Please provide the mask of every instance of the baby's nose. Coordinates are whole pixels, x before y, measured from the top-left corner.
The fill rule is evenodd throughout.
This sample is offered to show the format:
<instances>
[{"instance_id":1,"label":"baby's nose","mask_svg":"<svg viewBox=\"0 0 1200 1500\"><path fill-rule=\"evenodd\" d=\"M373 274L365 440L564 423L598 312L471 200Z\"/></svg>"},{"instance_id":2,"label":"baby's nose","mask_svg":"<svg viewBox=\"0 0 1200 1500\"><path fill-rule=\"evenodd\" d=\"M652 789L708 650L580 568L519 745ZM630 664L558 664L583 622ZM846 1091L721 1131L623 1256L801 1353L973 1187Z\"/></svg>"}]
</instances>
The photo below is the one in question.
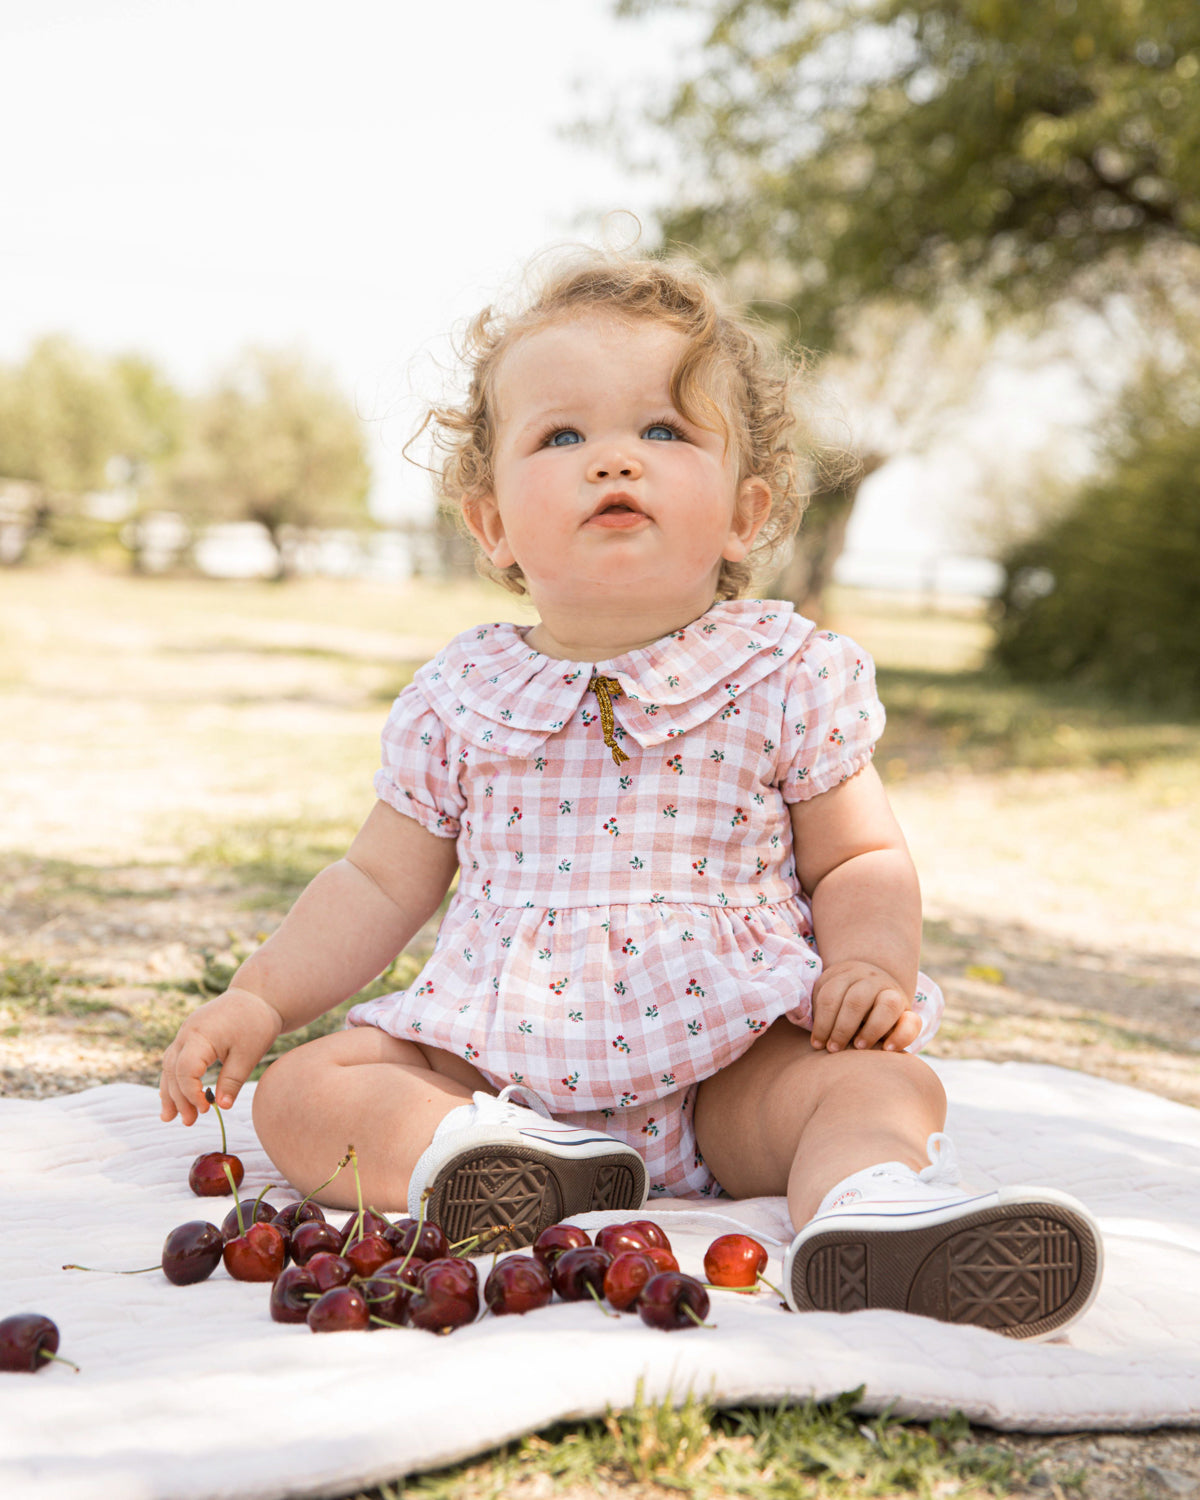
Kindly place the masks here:
<instances>
[{"instance_id":1,"label":"baby's nose","mask_svg":"<svg viewBox=\"0 0 1200 1500\"><path fill-rule=\"evenodd\" d=\"M593 481L601 481L622 478L632 479L640 477L643 470L638 458L613 450L596 457L588 467L588 478Z\"/></svg>"}]
</instances>

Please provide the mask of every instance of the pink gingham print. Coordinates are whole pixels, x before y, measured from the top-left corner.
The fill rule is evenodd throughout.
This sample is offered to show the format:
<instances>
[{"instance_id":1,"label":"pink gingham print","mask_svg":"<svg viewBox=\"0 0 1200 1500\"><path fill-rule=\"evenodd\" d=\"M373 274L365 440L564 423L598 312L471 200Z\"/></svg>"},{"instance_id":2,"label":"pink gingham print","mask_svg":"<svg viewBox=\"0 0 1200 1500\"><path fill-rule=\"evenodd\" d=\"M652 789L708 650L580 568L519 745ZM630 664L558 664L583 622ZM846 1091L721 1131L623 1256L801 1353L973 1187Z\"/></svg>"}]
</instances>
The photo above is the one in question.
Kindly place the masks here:
<instances>
[{"instance_id":1,"label":"pink gingham print","mask_svg":"<svg viewBox=\"0 0 1200 1500\"><path fill-rule=\"evenodd\" d=\"M410 988L354 1007L349 1023L372 1025L465 1057L497 1088L515 1080L536 1090L555 1114L647 1109L724 1068L779 1016L811 1026L811 992L822 966L812 943L810 912L796 880L788 804L827 791L868 762L884 721L869 656L845 637L821 630L777 600L720 603L686 628L639 651L596 665L550 659L528 649L521 628L508 624L484 626L456 637L397 699L384 731L377 795L436 834L457 839L459 884L428 962ZM606 743L592 672L613 681L614 740L629 759L617 766ZM922 974L916 1004L924 1043L936 1028L943 1006L939 990Z\"/></svg>"}]
</instances>

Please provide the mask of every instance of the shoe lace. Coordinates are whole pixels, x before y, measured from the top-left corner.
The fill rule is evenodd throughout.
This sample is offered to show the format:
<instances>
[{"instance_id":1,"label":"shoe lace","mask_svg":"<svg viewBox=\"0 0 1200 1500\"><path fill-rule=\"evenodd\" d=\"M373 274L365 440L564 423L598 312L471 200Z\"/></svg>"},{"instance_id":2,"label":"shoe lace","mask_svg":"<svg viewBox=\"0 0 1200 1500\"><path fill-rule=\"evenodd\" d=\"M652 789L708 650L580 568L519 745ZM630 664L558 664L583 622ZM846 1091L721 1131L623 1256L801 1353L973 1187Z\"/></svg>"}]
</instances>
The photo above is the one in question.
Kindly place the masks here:
<instances>
[{"instance_id":1,"label":"shoe lace","mask_svg":"<svg viewBox=\"0 0 1200 1500\"><path fill-rule=\"evenodd\" d=\"M928 1183L955 1185L962 1181L954 1144L948 1136L941 1132L934 1132L927 1138L926 1149L931 1164L916 1174L920 1180Z\"/></svg>"},{"instance_id":2,"label":"shoe lace","mask_svg":"<svg viewBox=\"0 0 1200 1500\"><path fill-rule=\"evenodd\" d=\"M506 1086L495 1096L479 1093L475 1094L475 1102L490 1113L494 1111L501 1120L510 1121L515 1117L517 1109L522 1107L533 1110L547 1119L552 1119L550 1111L539 1095L526 1085L512 1084Z\"/></svg>"}]
</instances>

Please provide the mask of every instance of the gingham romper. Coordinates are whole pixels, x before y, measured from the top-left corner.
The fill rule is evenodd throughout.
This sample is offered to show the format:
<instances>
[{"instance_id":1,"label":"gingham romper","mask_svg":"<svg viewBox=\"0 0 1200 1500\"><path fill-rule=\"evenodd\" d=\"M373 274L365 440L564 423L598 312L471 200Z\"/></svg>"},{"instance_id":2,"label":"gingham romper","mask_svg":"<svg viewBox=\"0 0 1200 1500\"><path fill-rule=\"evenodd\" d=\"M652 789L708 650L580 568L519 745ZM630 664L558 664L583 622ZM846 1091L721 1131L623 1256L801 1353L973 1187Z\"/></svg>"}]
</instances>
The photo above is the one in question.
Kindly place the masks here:
<instances>
[{"instance_id":1,"label":"gingham romper","mask_svg":"<svg viewBox=\"0 0 1200 1500\"><path fill-rule=\"evenodd\" d=\"M400 694L385 725L376 792L389 805L457 844L460 878L431 956L411 987L356 1006L348 1019L467 1058L496 1089L515 1080L535 1089L557 1117L608 1131L636 1145L646 1158L653 1195L716 1195L721 1191L698 1154L691 1126L697 1084L734 1060L779 1016L811 1028L811 990L821 970L808 906L796 878L788 804L821 794L867 764L884 723L870 658L849 639L817 628L780 601L742 600L717 604L692 624L642 649L596 665L549 658L529 648L522 628L502 622L461 633ZM935 1032L942 1010L941 992L922 974L914 1004L923 1024L917 1048Z\"/></svg>"}]
</instances>

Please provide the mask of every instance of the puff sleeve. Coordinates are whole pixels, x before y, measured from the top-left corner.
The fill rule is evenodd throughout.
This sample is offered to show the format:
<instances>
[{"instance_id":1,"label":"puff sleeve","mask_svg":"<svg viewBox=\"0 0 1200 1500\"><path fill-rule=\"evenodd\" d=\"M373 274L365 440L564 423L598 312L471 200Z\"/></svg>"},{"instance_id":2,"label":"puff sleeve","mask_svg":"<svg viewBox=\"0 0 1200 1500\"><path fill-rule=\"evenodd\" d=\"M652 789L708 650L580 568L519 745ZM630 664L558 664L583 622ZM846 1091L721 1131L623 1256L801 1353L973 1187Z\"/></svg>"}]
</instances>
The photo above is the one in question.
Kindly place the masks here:
<instances>
[{"instance_id":1,"label":"puff sleeve","mask_svg":"<svg viewBox=\"0 0 1200 1500\"><path fill-rule=\"evenodd\" d=\"M876 693L874 665L870 655L849 638L827 631L816 631L808 638L788 679L783 704L783 724L776 779L785 802L796 804L844 782L872 758L875 743L884 729L885 711Z\"/></svg>"},{"instance_id":2,"label":"puff sleeve","mask_svg":"<svg viewBox=\"0 0 1200 1500\"><path fill-rule=\"evenodd\" d=\"M446 728L416 685L410 685L396 698L382 733L382 766L375 776L374 785L377 796L397 811L416 820L431 833L448 838L457 838L465 799L457 779L458 758L451 753Z\"/></svg>"}]
</instances>

